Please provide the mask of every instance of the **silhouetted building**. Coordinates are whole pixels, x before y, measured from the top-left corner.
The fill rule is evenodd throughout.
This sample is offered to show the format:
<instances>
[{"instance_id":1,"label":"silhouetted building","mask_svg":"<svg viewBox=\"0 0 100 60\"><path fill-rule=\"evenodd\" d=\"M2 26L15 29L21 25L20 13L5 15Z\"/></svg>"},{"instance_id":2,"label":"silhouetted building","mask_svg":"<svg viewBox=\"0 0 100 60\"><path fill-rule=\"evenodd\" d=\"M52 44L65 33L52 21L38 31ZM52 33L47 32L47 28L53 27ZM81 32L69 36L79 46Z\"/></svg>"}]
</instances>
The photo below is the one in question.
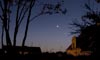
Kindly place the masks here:
<instances>
[{"instance_id":1,"label":"silhouetted building","mask_svg":"<svg viewBox=\"0 0 100 60\"><path fill-rule=\"evenodd\" d=\"M3 46L3 48L4 54L8 54L13 55L11 54L18 55L36 55L41 54L41 51L40 47L31 47L23 46L25 47L19 46L14 46L16 47L12 46Z\"/></svg>"},{"instance_id":2,"label":"silhouetted building","mask_svg":"<svg viewBox=\"0 0 100 60\"><path fill-rule=\"evenodd\" d=\"M74 36L72 39L72 42L70 46L68 47L66 51L68 55L77 56L84 56L82 55L87 56L91 55L91 51L90 50L86 50L82 49L83 48L78 45L80 42L75 38L78 38ZM81 44L80 43L80 45L81 45Z\"/></svg>"}]
</instances>

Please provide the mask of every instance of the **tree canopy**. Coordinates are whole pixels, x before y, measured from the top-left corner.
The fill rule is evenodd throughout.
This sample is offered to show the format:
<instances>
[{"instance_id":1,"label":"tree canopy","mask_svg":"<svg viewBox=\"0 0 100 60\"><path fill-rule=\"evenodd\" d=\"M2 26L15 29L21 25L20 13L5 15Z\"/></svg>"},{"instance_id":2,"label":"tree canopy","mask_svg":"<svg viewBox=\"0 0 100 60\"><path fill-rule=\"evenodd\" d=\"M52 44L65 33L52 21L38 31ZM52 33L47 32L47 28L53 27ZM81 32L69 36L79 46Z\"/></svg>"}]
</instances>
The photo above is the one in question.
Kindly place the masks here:
<instances>
[{"instance_id":1,"label":"tree canopy","mask_svg":"<svg viewBox=\"0 0 100 60\"><path fill-rule=\"evenodd\" d=\"M89 50L93 52L93 55L94 53L96 57L99 53L99 51L98 47L100 44L98 43L100 39L99 36L100 38L100 11L96 10L94 10L91 8L92 7L87 4L85 4L85 6L87 10L86 14L82 16L82 19L83 23L82 21L83 24L77 22L73 22L72 25L77 26L74 28L78 27L80 29L76 29L75 32L71 32L74 34L75 33L80 33L77 37L77 46L83 49L84 50Z\"/></svg>"}]
</instances>

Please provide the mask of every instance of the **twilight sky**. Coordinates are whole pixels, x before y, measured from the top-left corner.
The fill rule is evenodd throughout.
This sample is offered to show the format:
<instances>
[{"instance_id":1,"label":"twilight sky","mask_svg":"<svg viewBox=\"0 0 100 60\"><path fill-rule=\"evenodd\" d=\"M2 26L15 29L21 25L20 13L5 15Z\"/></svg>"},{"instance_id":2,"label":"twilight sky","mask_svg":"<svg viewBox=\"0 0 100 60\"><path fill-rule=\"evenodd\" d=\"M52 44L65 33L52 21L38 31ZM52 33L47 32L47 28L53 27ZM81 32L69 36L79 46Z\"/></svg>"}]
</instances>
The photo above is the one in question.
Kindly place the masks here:
<instances>
[{"instance_id":1,"label":"twilight sky","mask_svg":"<svg viewBox=\"0 0 100 60\"><path fill-rule=\"evenodd\" d=\"M67 48L71 43L71 39L73 35L70 35L71 30L72 31L69 27L71 26L69 24L74 20L76 20L74 19L80 20L81 16L85 14L86 10L84 6L84 2L85 3L89 0L65 0L64 5L64 7L66 7L68 11L65 15L61 14L45 15L43 15L37 18L33 21L31 23L29 29L27 38L26 43L27 46L32 46L41 47L42 51L47 51L51 52L56 51L65 51ZM24 24L19 28L21 28L19 32L21 34L18 34L17 43L17 45L21 45L23 35L24 27L23 29ZM35 11L33 8L33 17L39 10L38 4L35 8ZM39 0L42 2L49 2L53 3L57 1L58 0ZM90 4L94 9L94 7L98 7L98 5L95 6L95 2L92 0L91 0L91 4ZM12 19L14 19L13 17L15 16L12 16ZM11 35L12 37L13 32Z\"/></svg>"}]
</instances>

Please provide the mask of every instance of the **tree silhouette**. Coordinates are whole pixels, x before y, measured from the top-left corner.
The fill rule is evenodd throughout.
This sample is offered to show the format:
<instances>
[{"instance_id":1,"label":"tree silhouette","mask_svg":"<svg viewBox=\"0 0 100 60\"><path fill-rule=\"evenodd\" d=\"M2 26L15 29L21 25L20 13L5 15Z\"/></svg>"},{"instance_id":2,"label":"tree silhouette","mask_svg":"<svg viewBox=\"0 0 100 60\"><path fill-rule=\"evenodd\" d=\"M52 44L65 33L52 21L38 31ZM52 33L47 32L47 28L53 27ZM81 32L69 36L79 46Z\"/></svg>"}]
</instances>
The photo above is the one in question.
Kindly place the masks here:
<instances>
[{"instance_id":1,"label":"tree silhouette","mask_svg":"<svg viewBox=\"0 0 100 60\"><path fill-rule=\"evenodd\" d=\"M74 25L76 27L77 27L79 28L74 31L76 32L72 32L72 34L79 33L80 33L78 37L77 38L77 43L78 41L77 46L83 49L84 50L89 50L93 52L93 54L96 54L93 56L97 56L99 53L98 45L99 47L100 44L99 43L100 37L99 39L100 35L100 11L96 10L94 10L87 4L85 4L86 9L88 10L84 16L82 16L82 20L83 22L82 23L74 22L71 24Z\"/></svg>"},{"instance_id":2,"label":"tree silhouette","mask_svg":"<svg viewBox=\"0 0 100 60\"><path fill-rule=\"evenodd\" d=\"M0 0L0 13L1 11L0 16L0 20L2 24L2 34L1 35L2 39L1 37L2 43L3 46L3 37L6 37L6 42L7 46L16 46L16 40L18 37L17 36L20 30L21 29L19 27L24 24L21 22L26 21L25 25L24 36L22 40L24 40L22 42L22 46L25 46L25 42L26 40L29 27L30 22L31 22L36 18L42 15L46 14L50 14L51 16L51 14L60 13L65 14L66 13L66 9L62 9L61 6L62 8L62 4L61 4L63 1L56 4L48 3L42 4L42 6L40 5L38 6L43 7L39 9L42 11L38 11L38 13L34 16L32 16L33 7L37 6L36 2L37 3L40 3L39 0L1 0L3 1ZM12 34L8 31L11 30L11 24L12 26L11 22L14 21L15 22L14 29L13 28L14 31L11 31L14 33L12 38L11 36L10 38L10 34ZM12 14L15 16L15 19L12 19L11 13ZM13 12L13 7L15 9ZM13 38L13 40L10 39ZM12 41L14 42L11 42Z\"/></svg>"}]
</instances>

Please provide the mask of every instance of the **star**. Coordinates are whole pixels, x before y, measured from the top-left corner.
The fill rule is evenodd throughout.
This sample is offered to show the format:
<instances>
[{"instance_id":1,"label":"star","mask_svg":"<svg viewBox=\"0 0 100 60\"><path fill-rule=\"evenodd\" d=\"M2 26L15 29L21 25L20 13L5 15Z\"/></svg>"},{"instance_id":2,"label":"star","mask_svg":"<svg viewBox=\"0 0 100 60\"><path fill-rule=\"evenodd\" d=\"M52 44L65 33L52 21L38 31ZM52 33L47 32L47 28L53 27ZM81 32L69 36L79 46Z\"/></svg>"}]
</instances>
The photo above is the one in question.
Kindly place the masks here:
<instances>
[{"instance_id":1,"label":"star","mask_svg":"<svg viewBox=\"0 0 100 60\"><path fill-rule=\"evenodd\" d=\"M57 28L59 28L59 25L56 25Z\"/></svg>"}]
</instances>

